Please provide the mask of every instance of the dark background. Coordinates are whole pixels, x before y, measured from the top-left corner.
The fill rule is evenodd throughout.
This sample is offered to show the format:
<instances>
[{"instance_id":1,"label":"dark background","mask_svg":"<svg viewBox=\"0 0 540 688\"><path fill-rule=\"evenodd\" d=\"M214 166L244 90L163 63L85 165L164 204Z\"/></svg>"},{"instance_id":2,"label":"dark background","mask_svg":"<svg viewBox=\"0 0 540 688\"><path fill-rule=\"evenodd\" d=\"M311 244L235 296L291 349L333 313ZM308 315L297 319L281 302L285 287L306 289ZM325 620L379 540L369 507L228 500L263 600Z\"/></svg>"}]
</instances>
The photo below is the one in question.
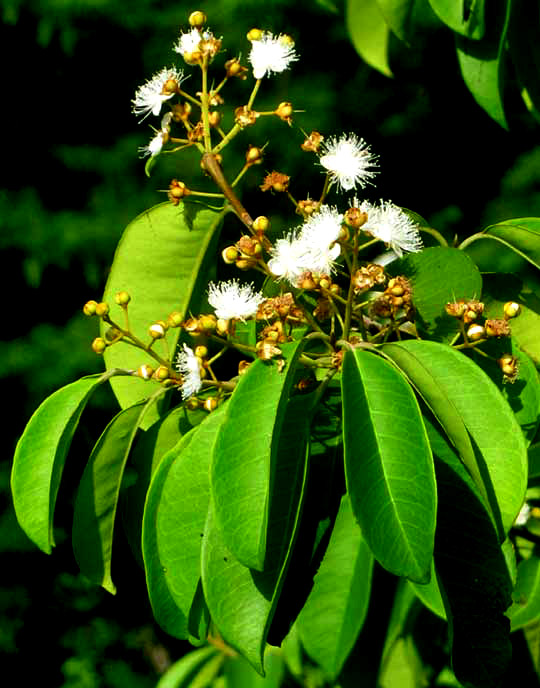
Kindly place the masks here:
<instances>
[{"instance_id":1,"label":"dark background","mask_svg":"<svg viewBox=\"0 0 540 688\"><path fill-rule=\"evenodd\" d=\"M283 200L258 191L263 173L276 169L291 175L291 190L297 199L320 193L321 173L298 145L313 128L327 135L353 131L367 140L381 161L377 184L364 194L371 200L389 199L420 214L447 237L468 235L488 224L511 217L540 215L540 151L537 127L510 89L507 110L510 132L502 130L478 107L460 79L451 33L434 24L409 47L393 45L393 79L386 78L363 63L348 40L341 2L214 0L193 5L149 0L137 3L109 0L20 2L1 0L0 54L5 120L1 150L0 241L3 268L0 274L4 330L0 347L4 452L0 464L0 657L3 673L26 685L90 688L97 686L153 686L166 665L183 654L187 646L164 636L153 623L144 588L144 576L120 536L114 556L114 572L119 591L115 598L91 586L79 574L69 545L73 490L92 446L115 408L111 393L101 391L87 412L72 450L58 502L58 546L50 557L38 552L19 529L10 506L9 475L15 443L31 413L48 394L80 376L102 370L102 361L89 349L98 325L80 313L85 300L100 298L117 243L125 226L140 212L166 198L162 192L173 175L200 189L203 185L193 156L171 157L147 178L136 150L153 136L147 121L139 126L129 104L137 87L157 71L180 57L169 50L192 9L205 9L213 33L223 37L224 55L215 59L217 80L224 60L250 49L244 36L252 26L292 34L301 57L288 73L266 80L255 107L272 110L280 101L290 100L297 109L292 128L272 117L243 134L227 152L225 168L236 174L248 144L268 144L264 163L245 177L243 201L253 216L271 213L274 228L287 229L296 223ZM227 93L227 104L244 104L250 81L236 83ZM184 88L196 91L196 70L192 74Z\"/></svg>"}]
</instances>

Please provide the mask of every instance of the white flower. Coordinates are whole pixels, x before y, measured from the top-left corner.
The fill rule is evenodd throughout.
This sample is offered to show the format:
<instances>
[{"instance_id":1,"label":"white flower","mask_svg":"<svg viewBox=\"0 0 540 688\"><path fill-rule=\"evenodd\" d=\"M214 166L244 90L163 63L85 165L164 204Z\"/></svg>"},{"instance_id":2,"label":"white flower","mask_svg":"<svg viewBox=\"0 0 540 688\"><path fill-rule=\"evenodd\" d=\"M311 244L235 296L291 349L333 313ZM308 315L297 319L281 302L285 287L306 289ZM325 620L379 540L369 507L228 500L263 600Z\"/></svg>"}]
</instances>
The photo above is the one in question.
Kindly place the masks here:
<instances>
[{"instance_id":1,"label":"white flower","mask_svg":"<svg viewBox=\"0 0 540 688\"><path fill-rule=\"evenodd\" d=\"M198 28L192 28L188 33L181 33L177 42L173 47L174 51L184 56L184 54L190 54L196 52L202 39L202 36Z\"/></svg>"},{"instance_id":2,"label":"white flower","mask_svg":"<svg viewBox=\"0 0 540 688\"><path fill-rule=\"evenodd\" d=\"M149 114L159 115L163 103L174 95L174 89L166 87L167 81L179 86L183 79L183 72L173 67L163 69L144 84L138 88L132 101L133 105L133 111L137 116L142 115L141 121L145 119Z\"/></svg>"},{"instance_id":3,"label":"white flower","mask_svg":"<svg viewBox=\"0 0 540 688\"><path fill-rule=\"evenodd\" d=\"M256 315L259 304L266 298L260 293L255 291L252 284L247 284L241 285L238 280L234 279L227 282L222 282L217 284L209 283L208 299L209 303L215 310L217 317L227 320L232 319L238 319L243 321Z\"/></svg>"},{"instance_id":4,"label":"white flower","mask_svg":"<svg viewBox=\"0 0 540 688\"><path fill-rule=\"evenodd\" d=\"M150 141L146 146L142 146L138 148L141 157L143 158L148 156L152 157L160 153L167 136L167 132L159 131Z\"/></svg>"},{"instance_id":5,"label":"white flower","mask_svg":"<svg viewBox=\"0 0 540 688\"><path fill-rule=\"evenodd\" d=\"M186 399L197 393L201 388L202 384L199 363L197 358L193 350L185 344L183 344L183 351L178 352L176 363L177 370L182 374L183 378L181 389L182 399Z\"/></svg>"},{"instance_id":6,"label":"white flower","mask_svg":"<svg viewBox=\"0 0 540 688\"><path fill-rule=\"evenodd\" d=\"M253 74L256 79L261 79L267 74L283 72L289 67L290 63L297 60L298 58L293 44L288 36L280 35L276 37L270 32L263 32L260 39L252 41L252 47L248 59L253 68Z\"/></svg>"},{"instance_id":7,"label":"white flower","mask_svg":"<svg viewBox=\"0 0 540 688\"><path fill-rule=\"evenodd\" d=\"M529 504L526 501L521 508L519 513L514 522L514 525L519 526L525 526L529 520L531 516L531 512L532 510Z\"/></svg>"},{"instance_id":8,"label":"white flower","mask_svg":"<svg viewBox=\"0 0 540 688\"><path fill-rule=\"evenodd\" d=\"M366 201L359 206L361 211L367 213L368 219L361 229L376 238L384 242L400 257L406 252L419 252L423 247L417 224L400 208L392 203L381 200L379 207ZM357 207L358 202L355 198L353 204Z\"/></svg>"},{"instance_id":9,"label":"white flower","mask_svg":"<svg viewBox=\"0 0 540 688\"><path fill-rule=\"evenodd\" d=\"M317 274L329 274L333 269L334 262L340 253L341 248L337 241L340 235L343 216L334 208L322 206L318 212L307 220L304 225L289 234L284 238L277 241L272 250L272 257L268 263L269 268L273 274L287 280L295 285L302 274L308 271Z\"/></svg>"},{"instance_id":10,"label":"white flower","mask_svg":"<svg viewBox=\"0 0 540 688\"><path fill-rule=\"evenodd\" d=\"M291 231L287 236L276 241L271 251L272 257L268 262L268 267L273 274L295 285L299 278L306 270L303 260L309 248L306 243L296 231Z\"/></svg>"},{"instance_id":11,"label":"white flower","mask_svg":"<svg viewBox=\"0 0 540 688\"><path fill-rule=\"evenodd\" d=\"M342 190L349 191L358 185L362 188L370 183L376 172L373 168L377 166L377 157L372 154L368 145L364 140L352 133L347 135L343 134L340 138L333 137L322 143L320 150L320 162L330 175L331 183L337 183Z\"/></svg>"}]
</instances>

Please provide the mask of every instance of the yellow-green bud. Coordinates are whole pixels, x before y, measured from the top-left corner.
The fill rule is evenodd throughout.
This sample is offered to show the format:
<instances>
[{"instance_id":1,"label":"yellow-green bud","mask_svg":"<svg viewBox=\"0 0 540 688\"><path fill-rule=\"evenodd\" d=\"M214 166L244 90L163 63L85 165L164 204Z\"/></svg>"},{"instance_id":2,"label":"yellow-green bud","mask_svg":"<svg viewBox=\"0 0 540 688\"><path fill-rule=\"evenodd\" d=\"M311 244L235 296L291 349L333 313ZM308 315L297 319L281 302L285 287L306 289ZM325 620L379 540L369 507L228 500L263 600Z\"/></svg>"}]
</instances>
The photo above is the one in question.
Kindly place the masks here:
<instances>
[{"instance_id":1,"label":"yellow-green bud","mask_svg":"<svg viewBox=\"0 0 540 688\"><path fill-rule=\"evenodd\" d=\"M103 338L99 337L93 340L92 344L92 348L94 352L98 354L102 354L105 350L107 348L107 344L105 340Z\"/></svg>"},{"instance_id":2,"label":"yellow-green bud","mask_svg":"<svg viewBox=\"0 0 540 688\"><path fill-rule=\"evenodd\" d=\"M204 12L200 11L195 11L190 14L189 19L189 24L193 27L199 27L203 26L206 22L207 18Z\"/></svg>"},{"instance_id":3,"label":"yellow-green bud","mask_svg":"<svg viewBox=\"0 0 540 688\"><path fill-rule=\"evenodd\" d=\"M216 330L217 334L222 336L228 334L229 328L229 320L223 319L218 319L216 325Z\"/></svg>"},{"instance_id":4,"label":"yellow-green bud","mask_svg":"<svg viewBox=\"0 0 540 688\"><path fill-rule=\"evenodd\" d=\"M185 401L185 407L189 410L190 410L194 411L199 409L200 407L200 401L197 397L192 396Z\"/></svg>"},{"instance_id":5,"label":"yellow-green bud","mask_svg":"<svg viewBox=\"0 0 540 688\"><path fill-rule=\"evenodd\" d=\"M207 314L205 315L201 315L199 319L199 325L201 330L207 332L211 332L215 331L217 321L216 317L212 314Z\"/></svg>"},{"instance_id":6,"label":"yellow-green bud","mask_svg":"<svg viewBox=\"0 0 540 688\"><path fill-rule=\"evenodd\" d=\"M165 327L160 323L155 323L149 327L149 334L153 339L157 339L165 337Z\"/></svg>"},{"instance_id":7,"label":"yellow-green bud","mask_svg":"<svg viewBox=\"0 0 540 688\"><path fill-rule=\"evenodd\" d=\"M115 302L119 305L124 307L125 306L130 302L131 298L130 294L126 291L119 291L115 296Z\"/></svg>"},{"instance_id":8,"label":"yellow-green bud","mask_svg":"<svg viewBox=\"0 0 540 688\"><path fill-rule=\"evenodd\" d=\"M102 317L108 314L110 309L108 304L104 302L101 302L96 305L96 309L95 311L98 316Z\"/></svg>"},{"instance_id":9,"label":"yellow-green bud","mask_svg":"<svg viewBox=\"0 0 540 688\"><path fill-rule=\"evenodd\" d=\"M247 35L247 39L250 41L254 41L261 40L263 34L262 30L261 30L257 28L254 28L249 31Z\"/></svg>"},{"instance_id":10,"label":"yellow-green bud","mask_svg":"<svg viewBox=\"0 0 540 688\"><path fill-rule=\"evenodd\" d=\"M257 232L262 233L267 231L270 226L270 222L267 216L258 216L253 222L252 228Z\"/></svg>"},{"instance_id":11,"label":"yellow-green bud","mask_svg":"<svg viewBox=\"0 0 540 688\"><path fill-rule=\"evenodd\" d=\"M92 316L96 314L96 308L98 304L95 300L89 300L83 307L83 313L88 316Z\"/></svg>"},{"instance_id":12,"label":"yellow-green bud","mask_svg":"<svg viewBox=\"0 0 540 688\"><path fill-rule=\"evenodd\" d=\"M167 321L170 327L180 327L183 321L183 317L182 314L176 311L170 313L167 319Z\"/></svg>"},{"instance_id":13,"label":"yellow-green bud","mask_svg":"<svg viewBox=\"0 0 540 688\"><path fill-rule=\"evenodd\" d=\"M208 349L206 346L202 345L197 345L194 351L196 357L202 360L208 356Z\"/></svg>"},{"instance_id":14,"label":"yellow-green bud","mask_svg":"<svg viewBox=\"0 0 540 688\"><path fill-rule=\"evenodd\" d=\"M204 409L209 412L213 411L217 408L218 404L218 403L215 397L208 397L204 402Z\"/></svg>"},{"instance_id":15,"label":"yellow-green bud","mask_svg":"<svg viewBox=\"0 0 540 688\"><path fill-rule=\"evenodd\" d=\"M226 264L231 264L235 263L239 256L238 250L233 246L229 246L222 250L222 258Z\"/></svg>"},{"instance_id":16,"label":"yellow-green bud","mask_svg":"<svg viewBox=\"0 0 540 688\"><path fill-rule=\"evenodd\" d=\"M482 325L474 324L468 328L467 332L467 336L469 340L473 341L477 341L485 337L486 337L486 330Z\"/></svg>"},{"instance_id":17,"label":"yellow-green bud","mask_svg":"<svg viewBox=\"0 0 540 688\"><path fill-rule=\"evenodd\" d=\"M120 330L119 330L115 327L109 327L106 331L104 335L105 339L110 343L113 342L118 339L122 337Z\"/></svg>"},{"instance_id":18,"label":"yellow-green bud","mask_svg":"<svg viewBox=\"0 0 540 688\"><path fill-rule=\"evenodd\" d=\"M504 315L506 319L510 319L516 317L520 314L521 310L520 304L513 302L508 302L504 304Z\"/></svg>"},{"instance_id":19,"label":"yellow-green bud","mask_svg":"<svg viewBox=\"0 0 540 688\"><path fill-rule=\"evenodd\" d=\"M169 369L165 366L161 365L155 370L154 374L154 378L158 380L163 381L169 378L170 377L170 373Z\"/></svg>"},{"instance_id":20,"label":"yellow-green bud","mask_svg":"<svg viewBox=\"0 0 540 688\"><path fill-rule=\"evenodd\" d=\"M151 378L154 372L154 370L152 366L148 364L143 364L136 370L136 375L141 378L147 380Z\"/></svg>"}]
</instances>

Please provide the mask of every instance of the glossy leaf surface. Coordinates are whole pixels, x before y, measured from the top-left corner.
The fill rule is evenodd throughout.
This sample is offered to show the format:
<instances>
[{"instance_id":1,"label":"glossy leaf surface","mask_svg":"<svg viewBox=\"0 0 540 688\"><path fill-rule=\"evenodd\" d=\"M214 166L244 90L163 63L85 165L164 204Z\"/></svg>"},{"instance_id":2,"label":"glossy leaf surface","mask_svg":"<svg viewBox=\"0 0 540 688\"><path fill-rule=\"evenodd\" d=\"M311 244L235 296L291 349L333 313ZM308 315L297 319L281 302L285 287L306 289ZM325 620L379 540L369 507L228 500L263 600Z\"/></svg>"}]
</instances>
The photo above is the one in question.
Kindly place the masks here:
<instances>
[{"instance_id":1,"label":"glossy leaf surface","mask_svg":"<svg viewBox=\"0 0 540 688\"><path fill-rule=\"evenodd\" d=\"M332 679L338 676L356 640L366 616L370 598L373 556L362 536L361 530L353 515L349 498L344 495L326 552L314 580L313 588L296 622L304 648L313 660L324 669L325 673Z\"/></svg>"},{"instance_id":2,"label":"glossy leaf surface","mask_svg":"<svg viewBox=\"0 0 540 688\"><path fill-rule=\"evenodd\" d=\"M246 566L258 570L263 570L267 553L267 533L270 503L270 489L275 477L278 446L289 395L294 378L296 362L303 346L298 341L280 345L287 365L281 371L277 361L256 360L241 377L228 405L224 422L215 447L211 471L211 478L214 513L227 545L236 558Z\"/></svg>"},{"instance_id":3,"label":"glossy leaf surface","mask_svg":"<svg viewBox=\"0 0 540 688\"><path fill-rule=\"evenodd\" d=\"M479 297L482 291L482 278L477 268L471 259L461 251L447 247L430 247L420 252L410 254L393 266L393 273L406 275L411 282L413 303L417 313L417 321L420 328L428 333L431 339L442 341L451 340L458 331L458 325L455 318L451 318L445 311L446 304L459 298L470 299ZM432 278L437 274L437 280Z\"/></svg>"},{"instance_id":4,"label":"glossy leaf surface","mask_svg":"<svg viewBox=\"0 0 540 688\"><path fill-rule=\"evenodd\" d=\"M486 0L477 0L475 3L468 0L429 0L432 9L442 21L452 30L470 39L480 39L484 36L485 27L484 6Z\"/></svg>"},{"instance_id":5,"label":"glossy leaf surface","mask_svg":"<svg viewBox=\"0 0 540 688\"><path fill-rule=\"evenodd\" d=\"M210 258L221 222L221 214L194 204L180 203L177 207L170 203L163 203L152 208L138 216L126 229L118 245L103 299L111 305L111 318L123 327L124 321L122 310L115 306L114 297L117 292L124 290L130 293L129 316L131 330L145 343L149 342L148 328L152 323L174 311L186 314L190 305L196 311L200 294L206 285L206 259ZM143 362L155 364L154 360L138 349L120 342L106 349L104 357L107 368L137 369ZM130 379L112 381L113 391L124 409L148 395L150 386L157 386L156 382ZM167 334L170 349L174 351L180 329L170 329ZM158 416L154 413L147 421L147 425Z\"/></svg>"},{"instance_id":6,"label":"glossy leaf surface","mask_svg":"<svg viewBox=\"0 0 540 688\"><path fill-rule=\"evenodd\" d=\"M225 641L243 655L260 674L263 670L262 660L265 642L284 580L297 532L308 468L306 448L310 407L303 396L292 397L282 430L278 458L278 469L271 494L268 530L268 562L263 572L254 571L242 565L230 551L225 542L211 507L204 531L202 558L202 576L204 592L212 619Z\"/></svg>"},{"instance_id":7,"label":"glossy leaf surface","mask_svg":"<svg viewBox=\"0 0 540 688\"><path fill-rule=\"evenodd\" d=\"M390 29L385 21L377 0L346 0L346 22L348 33L357 52L367 64L387 76L392 76L388 60L388 45L390 37Z\"/></svg>"},{"instance_id":8,"label":"glossy leaf surface","mask_svg":"<svg viewBox=\"0 0 540 688\"><path fill-rule=\"evenodd\" d=\"M378 561L391 572L419 582L427 582L431 565L436 515L436 487L431 452L417 401L409 384L396 368L378 356L361 350L345 351L342 376L343 418L346 480L353 511L362 529L362 533Z\"/></svg>"},{"instance_id":9,"label":"glossy leaf surface","mask_svg":"<svg viewBox=\"0 0 540 688\"><path fill-rule=\"evenodd\" d=\"M44 401L32 416L17 444L11 476L11 486L14 506L19 523L29 538L44 552L49 553L54 545L53 518L56 499L65 462L72 438L83 410L92 392L101 380L100 374L83 378L58 390Z\"/></svg>"},{"instance_id":10,"label":"glossy leaf surface","mask_svg":"<svg viewBox=\"0 0 540 688\"><path fill-rule=\"evenodd\" d=\"M156 688L183 688L189 686L192 682L198 671L212 659L218 655L218 650L212 646L208 646L185 654L181 659L176 662L165 672L156 685Z\"/></svg>"},{"instance_id":11,"label":"glossy leaf surface","mask_svg":"<svg viewBox=\"0 0 540 688\"><path fill-rule=\"evenodd\" d=\"M491 380L471 361L458 351L435 342L411 341L385 345L384 350L406 374L437 418L491 508L495 521L499 526L501 541L510 528L524 500L527 481L527 457L524 437L511 409Z\"/></svg>"},{"instance_id":12,"label":"glossy leaf surface","mask_svg":"<svg viewBox=\"0 0 540 688\"><path fill-rule=\"evenodd\" d=\"M517 581L512 596L514 602L507 612L510 619L512 631L522 628L540 619L540 559L537 555L532 554L529 559L523 560L518 564L518 570Z\"/></svg>"},{"instance_id":13,"label":"glossy leaf surface","mask_svg":"<svg viewBox=\"0 0 540 688\"><path fill-rule=\"evenodd\" d=\"M164 484L170 469L179 454L186 448L193 437L193 431L181 438L177 444L163 456L153 476L147 495L144 511L142 530L142 549L148 593L154 616L159 625L169 634L178 638L186 638L188 634L188 621L185 615L179 610L169 589L165 570L161 560L157 542L157 516Z\"/></svg>"},{"instance_id":14,"label":"glossy leaf surface","mask_svg":"<svg viewBox=\"0 0 540 688\"><path fill-rule=\"evenodd\" d=\"M93 449L79 485L75 502L73 528L73 547L75 556L83 574L95 583L101 585L111 593L115 593L116 589L111 578L111 568L112 546L116 513L122 479L129 452L140 422L148 408L148 402L142 402L117 414L104 431Z\"/></svg>"},{"instance_id":15,"label":"glossy leaf surface","mask_svg":"<svg viewBox=\"0 0 540 688\"><path fill-rule=\"evenodd\" d=\"M226 403L213 412L193 431L191 442L178 453L162 484L160 499L156 512L157 547L169 590L180 612L188 618L200 578L201 566L200 550L209 506L210 494L209 469L214 443L226 416Z\"/></svg>"}]
</instances>

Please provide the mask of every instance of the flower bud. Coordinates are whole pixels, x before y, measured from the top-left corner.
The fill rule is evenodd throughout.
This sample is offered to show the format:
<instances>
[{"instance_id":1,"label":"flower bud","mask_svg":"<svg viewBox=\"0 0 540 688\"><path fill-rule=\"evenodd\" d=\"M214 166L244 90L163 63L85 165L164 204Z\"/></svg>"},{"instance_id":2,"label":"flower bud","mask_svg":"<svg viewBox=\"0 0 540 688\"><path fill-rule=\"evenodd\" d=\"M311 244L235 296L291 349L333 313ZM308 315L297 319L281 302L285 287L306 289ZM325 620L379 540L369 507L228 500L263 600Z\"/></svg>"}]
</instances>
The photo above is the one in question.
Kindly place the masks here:
<instances>
[{"instance_id":1,"label":"flower bud","mask_svg":"<svg viewBox=\"0 0 540 688\"><path fill-rule=\"evenodd\" d=\"M180 327L183 321L183 317L182 314L176 311L174 311L168 315L167 320L169 327Z\"/></svg>"},{"instance_id":2,"label":"flower bud","mask_svg":"<svg viewBox=\"0 0 540 688\"><path fill-rule=\"evenodd\" d=\"M83 307L83 313L88 316L92 316L96 314L96 308L98 304L95 300L89 300Z\"/></svg>"},{"instance_id":3,"label":"flower bud","mask_svg":"<svg viewBox=\"0 0 540 688\"><path fill-rule=\"evenodd\" d=\"M316 131L312 131L311 133L301 145L301 149L307 152L318 152L321 144L324 137L320 133Z\"/></svg>"},{"instance_id":4,"label":"flower bud","mask_svg":"<svg viewBox=\"0 0 540 688\"><path fill-rule=\"evenodd\" d=\"M467 306L466 302L462 300L447 303L445 307L446 313L452 317L460 319L462 318L467 310Z\"/></svg>"},{"instance_id":5,"label":"flower bud","mask_svg":"<svg viewBox=\"0 0 540 688\"><path fill-rule=\"evenodd\" d=\"M235 246L231 246L224 248L221 255L223 260L226 264L233 264L239 257L239 253Z\"/></svg>"},{"instance_id":6,"label":"flower bud","mask_svg":"<svg viewBox=\"0 0 540 688\"><path fill-rule=\"evenodd\" d=\"M238 365L238 375L242 375L246 373L251 364L252 363L246 360L241 360Z\"/></svg>"},{"instance_id":7,"label":"flower bud","mask_svg":"<svg viewBox=\"0 0 540 688\"><path fill-rule=\"evenodd\" d=\"M165 327L160 323L155 323L150 326L148 331L150 336L154 339L159 339L165 337Z\"/></svg>"},{"instance_id":8,"label":"flower bud","mask_svg":"<svg viewBox=\"0 0 540 688\"><path fill-rule=\"evenodd\" d=\"M136 374L137 376L145 380L147 380L151 378L154 372L154 370L152 366L148 364L143 364L137 369Z\"/></svg>"},{"instance_id":9,"label":"flower bud","mask_svg":"<svg viewBox=\"0 0 540 688\"><path fill-rule=\"evenodd\" d=\"M205 359L208 355L208 349L205 345L200 345L195 348L194 352L196 357L200 359Z\"/></svg>"},{"instance_id":10,"label":"flower bud","mask_svg":"<svg viewBox=\"0 0 540 688\"><path fill-rule=\"evenodd\" d=\"M217 407L218 406L218 402L216 398L214 397L209 397L205 399L204 404L204 409L209 412L210 412L214 411Z\"/></svg>"},{"instance_id":11,"label":"flower bud","mask_svg":"<svg viewBox=\"0 0 540 688\"><path fill-rule=\"evenodd\" d=\"M317 201L310 199L298 201L297 208L297 213L303 215L310 216L318 209L319 205Z\"/></svg>"},{"instance_id":12,"label":"flower bud","mask_svg":"<svg viewBox=\"0 0 540 688\"><path fill-rule=\"evenodd\" d=\"M469 340L473 341L477 341L486 337L486 331L484 327L480 325L476 324L472 324L467 331L467 336Z\"/></svg>"},{"instance_id":13,"label":"flower bud","mask_svg":"<svg viewBox=\"0 0 540 688\"><path fill-rule=\"evenodd\" d=\"M248 165L258 164L262 164L263 154L263 150L256 146L250 145L246 153L245 159Z\"/></svg>"},{"instance_id":14,"label":"flower bud","mask_svg":"<svg viewBox=\"0 0 540 688\"><path fill-rule=\"evenodd\" d=\"M253 222L252 228L255 232L259 233L263 233L268 230L270 226L270 222L267 216L258 216Z\"/></svg>"},{"instance_id":15,"label":"flower bud","mask_svg":"<svg viewBox=\"0 0 540 688\"><path fill-rule=\"evenodd\" d=\"M253 28L248 32L247 37L248 40L251 41L261 40L263 34L262 30L261 30L257 28Z\"/></svg>"},{"instance_id":16,"label":"flower bud","mask_svg":"<svg viewBox=\"0 0 540 688\"><path fill-rule=\"evenodd\" d=\"M508 302L504 304L504 317L507 319L511 319L518 316L521 312L521 307L519 303L513 302Z\"/></svg>"},{"instance_id":17,"label":"flower bud","mask_svg":"<svg viewBox=\"0 0 540 688\"><path fill-rule=\"evenodd\" d=\"M115 327L109 327L106 331L104 335L105 340L109 343L113 343L114 342L122 337L122 333Z\"/></svg>"},{"instance_id":18,"label":"flower bud","mask_svg":"<svg viewBox=\"0 0 540 688\"><path fill-rule=\"evenodd\" d=\"M216 127L220 125L221 119L222 116L220 112L216 110L210 112L208 118L210 127Z\"/></svg>"},{"instance_id":19,"label":"flower bud","mask_svg":"<svg viewBox=\"0 0 540 688\"><path fill-rule=\"evenodd\" d=\"M173 179L169 185L168 198L174 205L178 205L179 201L184 197L190 194L191 192L183 182Z\"/></svg>"},{"instance_id":20,"label":"flower bud","mask_svg":"<svg viewBox=\"0 0 540 688\"><path fill-rule=\"evenodd\" d=\"M211 314L207 314L205 315L201 315L199 319L199 325L202 332L211 333L215 331L217 326L217 319L215 315Z\"/></svg>"},{"instance_id":21,"label":"flower bud","mask_svg":"<svg viewBox=\"0 0 540 688\"><path fill-rule=\"evenodd\" d=\"M236 262L236 267L237 267L242 270L247 270L253 267L256 263L257 262L252 259L246 258L239 258Z\"/></svg>"},{"instance_id":22,"label":"flower bud","mask_svg":"<svg viewBox=\"0 0 540 688\"><path fill-rule=\"evenodd\" d=\"M104 302L101 302L96 305L96 314L101 317L108 315L110 309L108 304Z\"/></svg>"},{"instance_id":23,"label":"flower bud","mask_svg":"<svg viewBox=\"0 0 540 688\"><path fill-rule=\"evenodd\" d=\"M282 350L275 345L273 341L264 340L257 342L256 347L257 351L257 355L260 359L265 360L269 360L273 358L282 354Z\"/></svg>"},{"instance_id":24,"label":"flower bud","mask_svg":"<svg viewBox=\"0 0 540 688\"><path fill-rule=\"evenodd\" d=\"M185 407L189 410L194 411L199 409L201 404L200 405L200 400L196 397L194 396L190 396L185 402Z\"/></svg>"},{"instance_id":25,"label":"flower bud","mask_svg":"<svg viewBox=\"0 0 540 688\"><path fill-rule=\"evenodd\" d=\"M224 336L228 334L229 330L229 320L223 319L221 318L217 320L216 327L216 333L221 336Z\"/></svg>"},{"instance_id":26,"label":"flower bud","mask_svg":"<svg viewBox=\"0 0 540 688\"><path fill-rule=\"evenodd\" d=\"M251 109L246 106L240 106L235 109L234 114L235 118L235 122L241 129L254 124L259 116L259 113Z\"/></svg>"},{"instance_id":27,"label":"flower bud","mask_svg":"<svg viewBox=\"0 0 540 688\"><path fill-rule=\"evenodd\" d=\"M507 337L511 335L511 330L509 325L506 319L488 319L485 323L485 327L486 333L488 337Z\"/></svg>"},{"instance_id":28,"label":"flower bud","mask_svg":"<svg viewBox=\"0 0 540 688\"><path fill-rule=\"evenodd\" d=\"M324 290L329 290L332 285L332 282L329 276L322 276L319 281L319 287Z\"/></svg>"},{"instance_id":29,"label":"flower bud","mask_svg":"<svg viewBox=\"0 0 540 688\"><path fill-rule=\"evenodd\" d=\"M188 21L190 25L195 28L199 28L205 24L207 20L205 13L201 11L195 11L190 14Z\"/></svg>"},{"instance_id":30,"label":"flower bud","mask_svg":"<svg viewBox=\"0 0 540 688\"><path fill-rule=\"evenodd\" d=\"M172 107L172 117L173 121L178 122L189 120L188 119L192 111L192 105L188 102L186 102L182 104L174 104Z\"/></svg>"},{"instance_id":31,"label":"flower bud","mask_svg":"<svg viewBox=\"0 0 540 688\"><path fill-rule=\"evenodd\" d=\"M126 291L119 291L115 296L115 302L119 305L123 307L128 306L126 305L130 302L131 298L130 294Z\"/></svg>"},{"instance_id":32,"label":"flower bud","mask_svg":"<svg viewBox=\"0 0 540 688\"><path fill-rule=\"evenodd\" d=\"M519 360L515 356L510 353L505 353L498 361L499 367L500 367L505 377L505 381L514 382L518 376L519 370Z\"/></svg>"},{"instance_id":33,"label":"flower bud","mask_svg":"<svg viewBox=\"0 0 540 688\"><path fill-rule=\"evenodd\" d=\"M234 58L225 62L225 68L227 77L232 78L236 77L242 79L246 79L248 69L240 64L239 58Z\"/></svg>"},{"instance_id":34,"label":"flower bud","mask_svg":"<svg viewBox=\"0 0 540 688\"><path fill-rule=\"evenodd\" d=\"M288 102L281 102L278 106L274 112L274 114L280 118L281 120L287 122L290 126L292 122L292 115L294 111L293 108L292 103Z\"/></svg>"},{"instance_id":35,"label":"flower bud","mask_svg":"<svg viewBox=\"0 0 540 688\"><path fill-rule=\"evenodd\" d=\"M163 381L170 378L170 373L169 369L165 366L164 365L160 365L155 371L153 375L154 378L160 381Z\"/></svg>"},{"instance_id":36,"label":"flower bud","mask_svg":"<svg viewBox=\"0 0 540 688\"><path fill-rule=\"evenodd\" d=\"M288 175L275 171L273 171L264 177L263 184L259 186L263 192L266 191L271 190L279 193L286 192L288 189L290 178Z\"/></svg>"},{"instance_id":37,"label":"flower bud","mask_svg":"<svg viewBox=\"0 0 540 688\"><path fill-rule=\"evenodd\" d=\"M367 222L368 218L367 213L362 211L356 207L351 207L346 211L344 216L344 220L348 226L358 229L363 226Z\"/></svg>"},{"instance_id":38,"label":"flower bud","mask_svg":"<svg viewBox=\"0 0 540 688\"><path fill-rule=\"evenodd\" d=\"M98 354L102 354L105 350L107 348L107 344L105 340L100 337L98 337L93 340L92 345L91 345L94 352Z\"/></svg>"}]
</instances>

